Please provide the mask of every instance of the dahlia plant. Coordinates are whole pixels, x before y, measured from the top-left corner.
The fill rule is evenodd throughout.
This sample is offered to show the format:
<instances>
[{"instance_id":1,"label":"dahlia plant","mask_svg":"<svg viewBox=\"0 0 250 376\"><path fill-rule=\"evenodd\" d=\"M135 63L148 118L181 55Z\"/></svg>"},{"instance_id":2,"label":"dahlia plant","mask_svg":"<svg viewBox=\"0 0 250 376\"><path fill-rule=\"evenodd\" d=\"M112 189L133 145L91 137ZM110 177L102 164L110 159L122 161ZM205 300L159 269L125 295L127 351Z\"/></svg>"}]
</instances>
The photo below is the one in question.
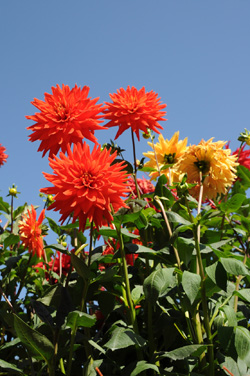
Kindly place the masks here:
<instances>
[{"instance_id":1,"label":"dahlia plant","mask_svg":"<svg viewBox=\"0 0 250 376\"><path fill-rule=\"evenodd\" d=\"M249 258L250 220L250 200L247 195L250 187L250 157L248 130L239 135L240 144L236 151L231 151L225 141L202 140L198 145L187 145L187 137L179 141L179 131L166 139L161 133L156 144L154 132L164 129L158 122L166 119L164 109L156 92L127 87L110 96L112 103L96 104L97 100L88 98L89 87L70 89L67 85L52 87L52 94L45 94L45 101L35 99L33 103L40 112L26 117L36 123L28 127L31 141L41 141L39 150L48 155L51 173L43 172L48 186L40 188L45 204L40 208L29 203L16 207L17 187L10 187L7 197L0 197L1 226L0 231L1 266L0 293L0 374L5 375L40 375L127 376L132 375L213 376L224 375L243 376L250 375L250 263ZM94 134L95 130L118 126L117 139L125 130L130 129L133 151L130 162L123 159L123 149L112 141L100 147ZM140 131L149 142L150 151L145 148L144 156L139 163L136 157L136 142L140 142ZM7 169L5 148L1 146L0 166ZM60 217L58 222L49 217L52 211L59 212ZM57 240L56 244L49 241L53 233ZM106 121L105 127L100 125L102 120ZM90 148L87 140L94 143Z\"/></svg>"}]
</instances>

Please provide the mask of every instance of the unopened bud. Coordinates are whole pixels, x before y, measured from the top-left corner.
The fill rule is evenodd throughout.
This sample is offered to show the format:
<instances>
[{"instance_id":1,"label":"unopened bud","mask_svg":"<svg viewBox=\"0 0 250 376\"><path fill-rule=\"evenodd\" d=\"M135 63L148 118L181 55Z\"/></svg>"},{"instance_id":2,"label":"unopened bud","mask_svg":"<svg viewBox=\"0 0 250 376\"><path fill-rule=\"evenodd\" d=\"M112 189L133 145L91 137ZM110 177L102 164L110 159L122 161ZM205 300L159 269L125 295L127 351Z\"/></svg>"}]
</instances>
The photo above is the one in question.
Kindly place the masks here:
<instances>
[{"instance_id":1,"label":"unopened bud","mask_svg":"<svg viewBox=\"0 0 250 376\"><path fill-rule=\"evenodd\" d=\"M143 132L142 136L143 136L144 139L149 139L150 138L150 134L147 132Z\"/></svg>"}]
</instances>

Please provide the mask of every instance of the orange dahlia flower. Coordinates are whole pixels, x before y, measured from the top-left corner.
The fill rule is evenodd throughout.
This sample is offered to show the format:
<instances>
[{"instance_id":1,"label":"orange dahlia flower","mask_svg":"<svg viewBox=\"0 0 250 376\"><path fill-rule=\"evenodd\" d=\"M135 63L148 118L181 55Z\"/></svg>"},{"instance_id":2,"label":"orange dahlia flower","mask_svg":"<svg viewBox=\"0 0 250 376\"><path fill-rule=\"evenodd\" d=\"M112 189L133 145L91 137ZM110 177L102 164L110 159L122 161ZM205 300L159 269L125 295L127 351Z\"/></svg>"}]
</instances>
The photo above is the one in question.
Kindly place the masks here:
<instances>
[{"instance_id":1,"label":"orange dahlia flower","mask_svg":"<svg viewBox=\"0 0 250 376\"><path fill-rule=\"evenodd\" d=\"M163 129L158 122L159 121L167 120L162 117L167 113L164 111L160 111L167 106L164 104L160 104L160 98L157 98L157 94L154 91L146 92L144 87L138 91L135 87L128 86L126 90L122 88L115 93L110 95L112 103L104 102L107 106L103 112L106 119L109 120L106 127L120 126L115 138L116 140L126 129L131 128L136 134L139 141L139 132L140 130L147 133L147 128L159 134L158 128Z\"/></svg>"},{"instance_id":2,"label":"orange dahlia flower","mask_svg":"<svg viewBox=\"0 0 250 376\"><path fill-rule=\"evenodd\" d=\"M5 163L8 157L8 156L9 155L5 154L6 148L4 147L0 144L0 166L4 165L2 164Z\"/></svg>"},{"instance_id":3,"label":"orange dahlia flower","mask_svg":"<svg viewBox=\"0 0 250 376\"><path fill-rule=\"evenodd\" d=\"M91 222L93 221L98 228L105 224L113 219L111 212L111 204L115 211L122 207L126 207L126 205L120 196L124 197L128 191L126 187L127 175L123 170L124 166L123 162L112 164L117 156L116 152L111 155L109 150L100 148L95 145L91 154L88 146L84 141L84 145L79 143L73 147L73 152L68 145L68 157L61 152L59 156L54 159L49 158L54 174L44 173L45 178L53 184L53 187L49 187L41 189L42 193L54 195L54 202L49 206L48 210L53 209L60 212L61 216L60 220L62 223L72 214L74 223L78 218L80 230L84 230L87 218Z\"/></svg>"},{"instance_id":4,"label":"orange dahlia flower","mask_svg":"<svg viewBox=\"0 0 250 376\"><path fill-rule=\"evenodd\" d=\"M67 144L82 142L83 137L95 143L98 142L93 131L105 128L98 124L103 121L99 120L102 108L101 104L96 104L99 98L93 99L87 98L89 91L89 87L85 86L82 89L76 85L70 90L69 85L62 85L62 89L58 84L57 87L52 87L52 94L45 93L45 101L40 100L35 98L32 104L40 110L32 116L26 116L26 118L35 121L35 124L27 128L33 132L29 137L30 141L40 140L41 143L37 151L43 151L43 157L49 150L49 157L53 157L53 154L57 154L60 149L65 153L67 149Z\"/></svg>"},{"instance_id":5,"label":"orange dahlia flower","mask_svg":"<svg viewBox=\"0 0 250 376\"><path fill-rule=\"evenodd\" d=\"M45 217L45 210L43 209L37 221L36 218L36 212L32 204L31 206L31 210L32 211L28 210L28 214L23 215L23 220L19 222L19 228L20 238L25 248L28 248L28 251L34 255L36 254L39 259L43 256L43 242L42 227L42 223Z\"/></svg>"},{"instance_id":6,"label":"orange dahlia flower","mask_svg":"<svg viewBox=\"0 0 250 376\"><path fill-rule=\"evenodd\" d=\"M222 141L212 142L213 138L212 138L207 141L202 140L198 145L189 146L183 154L175 167L180 174L180 178L185 172L187 175L187 183L195 184L197 185L190 190L190 194L195 197L199 197L200 185L200 177L202 174L203 190L203 198L213 199L217 197L217 195L226 194L228 189L237 178L236 173L238 163L237 162L237 155L231 155L231 149L223 149L223 146L227 143Z\"/></svg>"}]
</instances>

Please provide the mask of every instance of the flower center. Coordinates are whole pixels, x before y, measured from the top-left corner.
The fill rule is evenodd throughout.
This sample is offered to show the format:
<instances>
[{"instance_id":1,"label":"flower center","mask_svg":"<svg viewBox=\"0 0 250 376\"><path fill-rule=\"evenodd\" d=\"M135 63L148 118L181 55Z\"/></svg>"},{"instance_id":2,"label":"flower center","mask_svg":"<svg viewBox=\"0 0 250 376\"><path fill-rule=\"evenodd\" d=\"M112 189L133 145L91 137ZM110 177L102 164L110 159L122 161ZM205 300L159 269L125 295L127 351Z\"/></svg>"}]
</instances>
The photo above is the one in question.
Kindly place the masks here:
<instances>
[{"instance_id":1,"label":"flower center","mask_svg":"<svg viewBox=\"0 0 250 376\"><path fill-rule=\"evenodd\" d=\"M164 157L164 163L167 164L171 164L175 163L175 159L176 153L168 153L170 154L165 154Z\"/></svg>"},{"instance_id":2,"label":"flower center","mask_svg":"<svg viewBox=\"0 0 250 376\"><path fill-rule=\"evenodd\" d=\"M97 184L95 180L96 180L90 173L86 172L82 175L81 179L84 186L90 188L96 188L97 186Z\"/></svg>"},{"instance_id":3,"label":"flower center","mask_svg":"<svg viewBox=\"0 0 250 376\"><path fill-rule=\"evenodd\" d=\"M130 97L128 103L128 110L130 113L134 113L137 110L138 106L138 102L137 97L131 96Z\"/></svg>"},{"instance_id":4,"label":"flower center","mask_svg":"<svg viewBox=\"0 0 250 376\"><path fill-rule=\"evenodd\" d=\"M199 160L196 162L194 162L195 165L202 174L204 174L208 172L210 167L209 162L204 160L199 161Z\"/></svg>"},{"instance_id":5,"label":"flower center","mask_svg":"<svg viewBox=\"0 0 250 376\"><path fill-rule=\"evenodd\" d=\"M55 111L58 117L58 120L66 121L67 120L69 116L68 111L65 107L65 106L60 103L56 105Z\"/></svg>"}]
</instances>

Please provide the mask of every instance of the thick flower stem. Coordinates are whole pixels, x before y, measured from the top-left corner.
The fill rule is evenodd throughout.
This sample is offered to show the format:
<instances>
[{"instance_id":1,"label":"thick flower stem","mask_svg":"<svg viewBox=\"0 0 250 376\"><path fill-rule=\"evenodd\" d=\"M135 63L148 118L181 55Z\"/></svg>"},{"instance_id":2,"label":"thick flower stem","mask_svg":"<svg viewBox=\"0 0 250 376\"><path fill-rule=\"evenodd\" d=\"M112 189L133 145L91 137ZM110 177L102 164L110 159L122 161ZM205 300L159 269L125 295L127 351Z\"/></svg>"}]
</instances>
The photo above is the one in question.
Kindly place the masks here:
<instances>
[{"instance_id":1,"label":"thick flower stem","mask_svg":"<svg viewBox=\"0 0 250 376\"><path fill-rule=\"evenodd\" d=\"M134 165L134 177L136 189L138 199L140 199L141 196L140 193L137 181L137 168L136 155L135 142L134 137L134 133L131 128L132 143L133 147L133 151Z\"/></svg>"},{"instance_id":2,"label":"thick flower stem","mask_svg":"<svg viewBox=\"0 0 250 376\"><path fill-rule=\"evenodd\" d=\"M14 209L13 204L13 194L11 197L11 234L13 231L13 213Z\"/></svg>"},{"instance_id":3,"label":"thick flower stem","mask_svg":"<svg viewBox=\"0 0 250 376\"><path fill-rule=\"evenodd\" d=\"M210 325L209 320L209 313L207 304L207 300L205 286L205 276L200 248L200 225L193 229L197 259L197 274L199 274L201 278L201 292L202 306L204 318L204 325L207 337L208 345L208 364L209 362L208 375L210 376L214 376L214 357L213 344ZM203 194L202 173L200 175L200 189L198 205L197 214L199 215L201 211L201 206ZM193 221L192 215L190 219L192 223Z\"/></svg>"}]
</instances>

